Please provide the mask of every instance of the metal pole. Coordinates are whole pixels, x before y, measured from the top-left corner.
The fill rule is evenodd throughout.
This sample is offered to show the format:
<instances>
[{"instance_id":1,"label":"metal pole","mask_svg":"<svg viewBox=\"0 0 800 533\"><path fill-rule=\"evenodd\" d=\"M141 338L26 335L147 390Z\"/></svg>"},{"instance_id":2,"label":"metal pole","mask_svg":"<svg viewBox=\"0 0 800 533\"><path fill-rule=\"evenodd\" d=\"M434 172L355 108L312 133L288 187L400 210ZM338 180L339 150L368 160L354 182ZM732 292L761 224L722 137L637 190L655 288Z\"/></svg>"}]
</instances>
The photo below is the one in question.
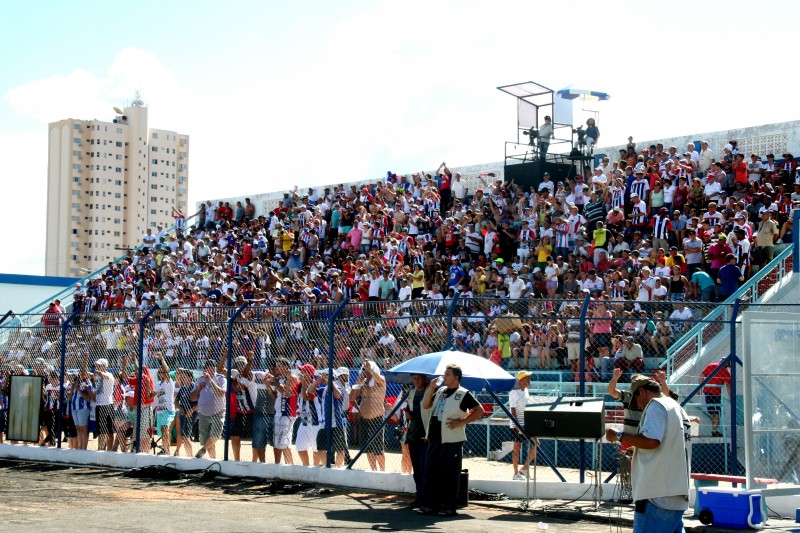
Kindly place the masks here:
<instances>
[{"instance_id":1,"label":"metal pole","mask_svg":"<svg viewBox=\"0 0 800 533\"><path fill-rule=\"evenodd\" d=\"M792 211L793 221L793 225L792 232L794 244L792 253L793 261L793 273L800 273L800 209L796 209Z\"/></svg>"},{"instance_id":2,"label":"metal pole","mask_svg":"<svg viewBox=\"0 0 800 533\"><path fill-rule=\"evenodd\" d=\"M14 311L10 310L0 319L0 325L12 314L14 313L12 312Z\"/></svg>"},{"instance_id":3,"label":"metal pole","mask_svg":"<svg viewBox=\"0 0 800 533\"><path fill-rule=\"evenodd\" d=\"M504 403L499 398L493 390L487 385L487 389L490 394L497 403L497 405L501 408L520 431L522 434L526 434L524 428L520 425L518 420L514 417ZM537 454L537 457L541 456L544 462L549 466L562 482L566 482L566 480L558 470L556 466L548 457L543 454ZM530 444L535 446L535 443Z\"/></svg>"},{"instance_id":4,"label":"metal pole","mask_svg":"<svg viewBox=\"0 0 800 533\"><path fill-rule=\"evenodd\" d=\"M447 318L447 334L446 343L442 350L447 350L452 349L453 345L453 331L452 324L453 318L457 304L460 296L457 293L452 300L448 309Z\"/></svg>"},{"instance_id":5,"label":"metal pole","mask_svg":"<svg viewBox=\"0 0 800 533\"><path fill-rule=\"evenodd\" d=\"M79 310L74 310L72 313L62 325L61 330L61 339L59 383L59 410L63 408L65 397L64 383L65 373L66 334L69 325L79 312ZM61 448L62 440L62 419L60 410L56 421L57 441L57 448ZM0 322L1 324L11 312L9 311Z\"/></svg>"},{"instance_id":6,"label":"metal pole","mask_svg":"<svg viewBox=\"0 0 800 533\"><path fill-rule=\"evenodd\" d=\"M585 394L585 376L586 330L586 318L591 297L587 292L582 305L580 318L579 361L579 396L583 397ZM582 438L579 442L579 482L584 484L585 478L585 442Z\"/></svg>"},{"instance_id":7,"label":"metal pole","mask_svg":"<svg viewBox=\"0 0 800 533\"><path fill-rule=\"evenodd\" d=\"M245 301L244 304L235 311L228 321L227 346L226 392L225 396L224 449L224 461L228 461L229 451L230 429L230 397L232 392L231 373L232 368L233 336L233 326L235 321L241 314L249 304L249 301Z\"/></svg>"},{"instance_id":8,"label":"metal pole","mask_svg":"<svg viewBox=\"0 0 800 533\"><path fill-rule=\"evenodd\" d=\"M137 383L138 392L136 391L137 403L135 435L135 450L137 454L141 452L141 446L140 437L142 397L141 393L142 387L143 370L144 362L143 358L144 348L144 330L147 322L154 312L159 309L157 305L153 305L139 322L139 335L138 358Z\"/></svg>"},{"instance_id":9,"label":"metal pole","mask_svg":"<svg viewBox=\"0 0 800 533\"><path fill-rule=\"evenodd\" d=\"M731 411L730 415L731 419L731 454L729 455L731 476L738 476L738 460L737 447L738 443L737 434L737 386L736 382L737 378L737 364L740 364L740 360L736 356L736 323L740 302L738 298L734 302L729 328L730 328L730 352L731 356L730 367L731 384L730 389Z\"/></svg>"},{"instance_id":10,"label":"metal pole","mask_svg":"<svg viewBox=\"0 0 800 533\"><path fill-rule=\"evenodd\" d=\"M325 429L327 433L326 453L326 468L330 468L332 463L333 445L332 431L333 411L333 394L332 381L336 379L334 373L335 345L335 330L336 320L339 315L346 307L349 299L345 296L342 302L333 313L330 318L329 329L329 347L328 370L328 384L326 388L325 409Z\"/></svg>"}]
</instances>

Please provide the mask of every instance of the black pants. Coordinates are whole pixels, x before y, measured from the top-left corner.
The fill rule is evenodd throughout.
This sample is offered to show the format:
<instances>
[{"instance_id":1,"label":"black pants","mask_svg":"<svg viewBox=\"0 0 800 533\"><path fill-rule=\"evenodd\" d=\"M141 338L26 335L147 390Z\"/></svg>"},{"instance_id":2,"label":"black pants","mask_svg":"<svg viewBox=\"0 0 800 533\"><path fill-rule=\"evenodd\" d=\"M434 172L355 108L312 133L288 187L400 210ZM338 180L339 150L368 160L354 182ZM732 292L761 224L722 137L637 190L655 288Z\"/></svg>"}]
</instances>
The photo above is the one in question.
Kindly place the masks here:
<instances>
[{"instance_id":1,"label":"black pants","mask_svg":"<svg viewBox=\"0 0 800 533\"><path fill-rule=\"evenodd\" d=\"M425 478L426 486L426 507L436 510L449 511L455 511L460 481L460 475L462 468L463 442L451 443L429 442L426 458Z\"/></svg>"},{"instance_id":2,"label":"black pants","mask_svg":"<svg viewBox=\"0 0 800 533\"><path fill-rule=\"evenodd\" d=\"M417 440L408 442L409 451L411 459L416 490L416 500L423 502L427 501L427 497L425 487L426 456L428 448L428 443L423 440Z\"/></svg>"},{"instance_id":3,"label":"black pants","mask_svg":"<svg viewBox=\"0 0 800 533\"><path fill-rule=\"evenodd\" d=\"M451 202L451 198L452 198L450 189L439 190L440 194L440 213L443 219L447 216L446 213L450 206Z\"/></svg>"}]
</instances>

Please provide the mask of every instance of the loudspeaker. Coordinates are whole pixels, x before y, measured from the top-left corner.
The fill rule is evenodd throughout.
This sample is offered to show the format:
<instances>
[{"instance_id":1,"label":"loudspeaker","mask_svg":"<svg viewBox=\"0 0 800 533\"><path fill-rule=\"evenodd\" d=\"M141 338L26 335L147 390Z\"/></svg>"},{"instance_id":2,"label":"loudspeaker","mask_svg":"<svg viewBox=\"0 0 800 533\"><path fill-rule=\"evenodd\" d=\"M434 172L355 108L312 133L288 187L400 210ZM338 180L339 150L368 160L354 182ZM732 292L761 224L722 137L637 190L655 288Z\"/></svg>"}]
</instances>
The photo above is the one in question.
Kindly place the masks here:
<instances>
[{"instance_id":1,"label":"loudspeaker","mask_svg":"<svg viewBox=\"0 0 800 533\"><path fill-rule=\"evenodd\" d=\"M514 181L514 183L526 189L532 186L538 188L539 183L541 183L544 172L550 172L552 182L564 181L568 178L574 178L575 174L575 167L571 165L557 163L534 161L535 162L506 165L504 168L504 177L505 181Z\"/></svg>"},{"instance_id":2,"label":"loudspeaker","mask_svg":"<svg viewBox=\"0 0 800 533\"><path fill-rule=\"evenodd\" d=\"M469 474L468 469L464 469L460 472L459 483L459 487L457 495L456 506L458 508L468 507L469 502Z\"/></svg>"},{"instance_id":3,"label":"loudspeaker","mask_svg":"<svg viewBox=\"0 0 800 533\"><path fill-rule=\"evenodd\" d=\"M524 428L527 436L560 439L601 439L605 433L604 423L605 419L604 400L600 398L580 398L560 397L554 400L546 401L538 400L526 407L524 418Z\"/></svg>"}]
</instances>

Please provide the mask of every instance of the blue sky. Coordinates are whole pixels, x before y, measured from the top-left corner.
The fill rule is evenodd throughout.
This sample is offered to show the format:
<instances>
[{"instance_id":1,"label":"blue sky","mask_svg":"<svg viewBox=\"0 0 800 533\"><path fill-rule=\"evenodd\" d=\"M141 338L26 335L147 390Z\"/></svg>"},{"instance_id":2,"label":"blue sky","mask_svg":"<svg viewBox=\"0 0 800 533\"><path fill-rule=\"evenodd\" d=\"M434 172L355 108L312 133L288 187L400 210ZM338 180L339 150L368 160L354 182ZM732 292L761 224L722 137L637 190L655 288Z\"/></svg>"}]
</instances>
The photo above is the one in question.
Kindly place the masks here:
<instances>
[{"instance_id":1,"label":"blue sky","mask_svg":"<svg viewBox=\"0 0 800 533\"><path fill-rule=\"evenodd\" d=\"M47 123L69 117L112 119L111 107L125 105L138 87L150 109L150 126L190 134L190 201L346 180L378 178L388 170L406 172L434 168L443 160L455 166L502 160L504 141L516 138L514 99L496 90L496 86L531 80L556 89L569 85L609 92L612 100L591 106L600 110L601 144L620 143L629 135L642 140L798 119L797 75L793 26L800 11L798 2L718 2L538 2L410 1L400 2L151 2L19 2L6 4L0 27L0 153L5 191L0 197L0 222L7 228L24 218L27 234L17 256L0 256L0 272L43 273L46 211Z\"/></svg>"}]
</instances>

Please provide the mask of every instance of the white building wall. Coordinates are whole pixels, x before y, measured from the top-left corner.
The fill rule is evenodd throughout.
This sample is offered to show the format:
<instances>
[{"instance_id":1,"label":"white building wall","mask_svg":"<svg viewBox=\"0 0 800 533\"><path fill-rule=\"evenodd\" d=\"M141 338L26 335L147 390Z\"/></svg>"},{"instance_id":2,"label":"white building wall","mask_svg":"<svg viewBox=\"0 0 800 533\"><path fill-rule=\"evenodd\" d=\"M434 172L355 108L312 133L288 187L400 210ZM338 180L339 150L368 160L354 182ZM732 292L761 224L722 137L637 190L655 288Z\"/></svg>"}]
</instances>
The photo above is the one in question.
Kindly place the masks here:
<instances>
[{"instance_id":1,"label":"white building wall","mask_svg":"<svg viewBox=\"0 0 800 533\"><path fill-rule=\"evenodd\" d=\"M178 200L176 183L178 158L182 157L182 201L185 207L188 190L188 137L164 130L153 130L161 133L164 142L158 141L159 155L167 156L165 162L159 162L165 173L159 174L159 168L149 169L149 149L148 110L142 103L129 106L112 122L67 119L50 124L48 180L48 209L46 259L46 275L79 277L97 269L120 256L125 248L137 246L146 227L172 226L172 207ZM157 172L152 183L161 188L152 206L150 199L151 172ZM155 210L156 214L151 220L150 211Z\"/></svg>"}]
</instances>

